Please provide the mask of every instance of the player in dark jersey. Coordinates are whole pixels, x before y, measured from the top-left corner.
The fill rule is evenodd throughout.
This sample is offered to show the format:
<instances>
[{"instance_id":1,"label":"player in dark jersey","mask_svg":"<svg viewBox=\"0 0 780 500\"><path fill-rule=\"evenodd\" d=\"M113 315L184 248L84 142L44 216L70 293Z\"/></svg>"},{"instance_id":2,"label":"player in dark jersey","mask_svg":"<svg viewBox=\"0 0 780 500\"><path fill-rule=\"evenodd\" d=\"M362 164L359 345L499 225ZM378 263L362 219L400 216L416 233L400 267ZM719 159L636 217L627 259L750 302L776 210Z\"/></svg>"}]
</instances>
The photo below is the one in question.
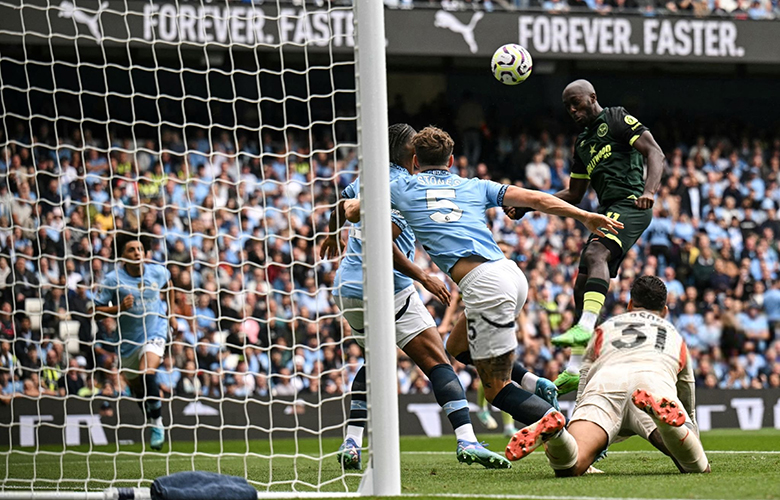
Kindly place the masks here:
<instances>
[{"instance_id":1,"label":"player in dark jersey","mask_svg":"<svg viewBox=\"0 0 780 500\"><path fill-rule=\"evenodd\" d=\"M573 347L568 367L555 381L561 395L577 389L582 355L594 329L608 291L610 277L614 278L626 254L650 224L655 194L660 185L664 159L664 154L648 129L622 107L601 108L591 82L578 80L569 84L563 91L563 103L568 113L584 130L578 137L574 149L574 156L569 187L554 196L573 204L579 204L591 183L599 199L598 212L623 223L625 227L617 234L607 234L603 238L592 233L582 251L579 270L575 285L575 312L580 321L565 333L551 340L554 345ZM507 209L507 215L514 219L520 219L529 209ZM644 163L647 158L647 174L645 180Z\"/></svg>"}]
</instances>

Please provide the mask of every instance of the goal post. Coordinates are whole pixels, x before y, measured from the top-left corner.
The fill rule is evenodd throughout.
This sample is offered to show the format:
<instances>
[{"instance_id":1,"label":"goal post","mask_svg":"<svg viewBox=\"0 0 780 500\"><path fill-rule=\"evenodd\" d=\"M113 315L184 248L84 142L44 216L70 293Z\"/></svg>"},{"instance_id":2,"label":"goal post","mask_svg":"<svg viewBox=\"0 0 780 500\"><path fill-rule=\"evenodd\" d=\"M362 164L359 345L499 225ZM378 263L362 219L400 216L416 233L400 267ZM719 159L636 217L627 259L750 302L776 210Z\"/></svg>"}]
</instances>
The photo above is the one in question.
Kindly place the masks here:
<instances>
[{"instance_id":1,"label":"goal post","mask_svg":"<svg viewBox=\"0 0 780 500\"><path fill-rule=\"evenodd\" d=\"M385 60L384 9L382 2L371 0L355 1L356 15L356 43L358 95L358 152L361 169L362 190L361 219L365 221L364 231L364 269L367 347L367 375L373 386L369 393L370 439L372 445L370 470L372 488L366 493L381 496L395 496L401 494L398 412L396 381L395 336L387 333L394 331L394 309L386 306L393 303L392 245L391 237L389 176L386 171L389 162L387 89Z\"/></svg>"},{"instance_id":2,"label":"goal post","mask_svg":"<svg viewBox=\"0 0 780 500\"><path fill-rule=\"evenodd\" d=\"M396 359L393 301L384 12L381 0L280 1L0 0L0 289L0 333L0 498L116 498L120 489L134 488L141 499L154 478L180 471L203 470L245 477L262 497L308 496L331 497L401 494ZM165 306L178 320L177 330L170 333L157 375L166 439L162 451L151 450L142 398L123 376L136 368L123 361L117 318L93 318L89 307L106 275L119 269L114 240L121 234L140 235L146 244L146 258L170 271L174 300ZM349 385L362 360L332 293L337 259L321 260L318 251L340 191L357 175L361 176L365 313L368 419L362 471L344 470L335 458L350 412Z\"/></svg>"}]
</instances>

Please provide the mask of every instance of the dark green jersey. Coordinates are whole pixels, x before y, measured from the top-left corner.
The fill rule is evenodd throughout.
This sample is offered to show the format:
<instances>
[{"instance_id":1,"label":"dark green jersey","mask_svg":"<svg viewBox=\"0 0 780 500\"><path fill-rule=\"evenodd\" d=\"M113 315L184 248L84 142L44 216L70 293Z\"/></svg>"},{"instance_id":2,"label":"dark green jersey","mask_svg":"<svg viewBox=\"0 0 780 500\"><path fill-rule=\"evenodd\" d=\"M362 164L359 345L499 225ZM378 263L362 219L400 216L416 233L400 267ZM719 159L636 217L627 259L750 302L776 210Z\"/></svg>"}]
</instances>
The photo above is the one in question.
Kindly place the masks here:
<instances>
[{"instance_id":1,"label":"dark green jersey","mask_svg":"<svg viewBox=\"0 0 780 500\"><path fill-rule=\"evenodd\" d=\"M571 178L589 179L598 197L601 208L625 198L636 198L642 195L644 188L644 160L640 152L633 148L634 142L648 129L622 107L612 107L603 109L592 125L588 127L578 136L571 173Z\"/></svg>"}]
</instances>

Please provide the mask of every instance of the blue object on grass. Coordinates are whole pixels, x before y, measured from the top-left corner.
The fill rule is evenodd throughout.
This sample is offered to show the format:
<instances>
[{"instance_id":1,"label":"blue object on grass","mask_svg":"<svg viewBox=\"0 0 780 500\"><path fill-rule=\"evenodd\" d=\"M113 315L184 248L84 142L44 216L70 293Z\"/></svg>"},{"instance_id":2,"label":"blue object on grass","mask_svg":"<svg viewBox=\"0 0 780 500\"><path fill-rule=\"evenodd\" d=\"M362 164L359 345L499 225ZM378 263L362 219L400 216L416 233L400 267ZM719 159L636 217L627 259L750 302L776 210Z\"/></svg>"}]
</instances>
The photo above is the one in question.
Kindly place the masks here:
<instances>
[{"instance_id":1,"label":"blue object on grass","mask_svg":"<svg viewBox=\"0 0 780 500\"><path fill-rule=\"evenodd\" d=\"M218 474L210 472L194 471L181 472L158 478L154 481L151 487L151 500L211 500L215 499L226 500L257 500L257 490L253 487L243 478Z\"/></svg>"}]
</instances>

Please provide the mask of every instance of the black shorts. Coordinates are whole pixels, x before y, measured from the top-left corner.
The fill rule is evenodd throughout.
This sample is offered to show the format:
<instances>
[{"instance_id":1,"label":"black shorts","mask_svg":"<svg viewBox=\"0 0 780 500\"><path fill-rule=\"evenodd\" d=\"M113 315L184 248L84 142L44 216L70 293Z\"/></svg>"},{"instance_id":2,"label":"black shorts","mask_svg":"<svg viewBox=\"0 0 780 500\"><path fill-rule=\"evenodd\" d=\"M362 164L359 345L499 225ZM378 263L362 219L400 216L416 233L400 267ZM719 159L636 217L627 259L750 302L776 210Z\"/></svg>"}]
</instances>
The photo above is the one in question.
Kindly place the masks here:
<instances>
[{"instance_id":1,"label":"black shorts","mask_svg":"<svg viewBox=\"0 0 780 500\"><path fill-rule=\"evenodd\" d=\"M595 234L591 234L581 254L580 273L588 275L588 270L582 257L592 241L597 241L606 247L610 252L610 259L608 263L611 278L617 277L619 268L627 253L645 231L652 220L653 210L649 209L644 210L636 207L633 198L618 201L599 210L599 212L624 224L624 228L619 230L618 234L607 233L607 237L601 237Z\"/></svg>"}]
</instances>

